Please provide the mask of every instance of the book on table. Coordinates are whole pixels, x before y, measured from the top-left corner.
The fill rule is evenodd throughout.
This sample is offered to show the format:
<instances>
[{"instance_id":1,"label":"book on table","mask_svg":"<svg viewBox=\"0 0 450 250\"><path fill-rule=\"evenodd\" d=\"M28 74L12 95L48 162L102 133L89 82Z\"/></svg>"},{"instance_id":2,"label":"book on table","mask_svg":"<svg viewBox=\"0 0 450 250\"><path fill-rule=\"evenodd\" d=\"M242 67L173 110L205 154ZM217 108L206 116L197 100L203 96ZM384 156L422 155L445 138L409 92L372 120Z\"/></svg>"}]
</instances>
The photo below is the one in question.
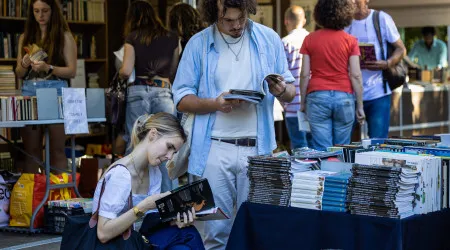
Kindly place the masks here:
<instances>
[{"instance_id":1,"label":"book on table","mask_svg":"<svg viewBox=\"0 0 450 250\"><path fill-rule=\"evenodd\" d=\"M358 44L359 46L361 55L360 58L360 65L361 69L366 69L367 67L367 62L372 61L377 61L376 57L375 48L374 44L366 43L360 43Z\"/></svg>"},{"instance_id":2,"label":"book on table","mask_svg":"<svg viewBox=\"0 0 450 250\"><path fill-rule=\"evenodd\" d=\"M215 206L215 204L211 188L207 179L201 179L190 184L183 186L171 191L171 194L156 201L156 205L163 222L171 221L176 219L178 213L182 214L189 211L194 207L196 215L196 220L202 221L205 220L214 220L229 219L229 216L225 214L221 208Z\"/></svg>"}]
</instances>

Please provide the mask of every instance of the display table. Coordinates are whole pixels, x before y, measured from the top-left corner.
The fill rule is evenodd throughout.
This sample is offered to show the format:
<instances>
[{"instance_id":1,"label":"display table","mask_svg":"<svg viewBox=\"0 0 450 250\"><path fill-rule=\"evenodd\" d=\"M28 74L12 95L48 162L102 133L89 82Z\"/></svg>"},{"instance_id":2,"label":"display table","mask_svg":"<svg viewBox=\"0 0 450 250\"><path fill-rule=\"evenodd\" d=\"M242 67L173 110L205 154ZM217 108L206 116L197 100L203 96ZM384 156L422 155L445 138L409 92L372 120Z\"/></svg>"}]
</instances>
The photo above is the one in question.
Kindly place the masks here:
<instances>
[{"instance_id":1,"label":"display table","mask_svg":"<svg viewBox=\"0 0 450 250\"><path fill-rule=\"evenodd\" d=\"M445 84L414 82L408 84L408 88L401 87L392 92L392 99L390 115L390 121L389 136L408 136L420 134L425 135L431 134L446 133L450 132L450 108L449 110L450 96L449 85Z\"/></svg>"},{"instance_id":2,"label":"display table","mask_svg":"<svg viewBox=\"0 0 450 250\"><path fill-rule=\"evenodd\" d=\"M376 250L389 249L450 249L450 235L448 229L450 225L450 209L425 215L417 215L403 220L375 217L354 215L342 213L258 204L246 202L242 204L237 214L227 246L228 250L242 249L275 250L281 249L285 250L290 249L311 249L315 250L324 249L343 249L347 250L356 249L372 249Z\"/></svg>"},{"instance_id":3,"label":"display table","mask_svg":"<svg viewBox=\"0 0 450 250\"><path fill-rule=\"evenodd\" d=\"M45 162L42 162L29 154L15 145L6 138L0 135L0 139L2 139L10 144L15 148L34 160L45 169L45 175L48 176L50 175L50 167L51 169L49 158L50 160L50 137L49 132L48 125L57 124L64 124L64 119L59 119L57 120L38 120L16 121L12 121L0 122L0 128L15 128L28 126L33 125L40 125L44 126L45 148ZM81 198L81 196L76 185L76 176L75 153L75 135L71 135L71 145L72 167L70 173L72 176L72 182L65 184L50 184L50 178L46 178L46 190L45 195L43 199L33 212L31 219L30 227L28 229L12 228L0 228L7 231L25 231L34 233L35 232L41 232L41 229L37 229L33 228L34 221L37 214L39 210L43 207L47 200L51 189L57 189L69 187L73 188L77 196ZM88 123L104 122L107 120L104 118L87 118Z\"/></svg>"}]
</instances>

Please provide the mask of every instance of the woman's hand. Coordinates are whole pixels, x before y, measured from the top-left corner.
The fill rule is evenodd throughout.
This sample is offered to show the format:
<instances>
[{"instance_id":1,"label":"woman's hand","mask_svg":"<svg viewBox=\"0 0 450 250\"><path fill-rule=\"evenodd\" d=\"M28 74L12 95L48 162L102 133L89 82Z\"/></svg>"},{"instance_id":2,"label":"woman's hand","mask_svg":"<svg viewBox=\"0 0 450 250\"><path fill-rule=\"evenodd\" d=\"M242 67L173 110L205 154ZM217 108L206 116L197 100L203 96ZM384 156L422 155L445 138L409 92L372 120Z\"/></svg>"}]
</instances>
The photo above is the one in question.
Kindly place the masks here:
<instances>
[{"instance_id":1,"label":"woman's hand","mask_svg":"<svg viewBox=\"0 0 450 250\"><path fill-rule=\"evenodd\" d=\"M46 63L43 61L32 61L31 63L32 69L33 71L40 72L48 72L50 68L50 66Z\"/></svg>"},{"instance_id":2,"label":"woman's hand","mask_svg":"<svg viewBox=\"0 0 450 250\"><path fill-rule=\"evenodd\" d=\"M300 106L300 112L302 112L306 113L306 105L305 101L301 101Z\"/></svg>"},{"instance_id":3,"label":"woman's hand","mask_svg":"<svg viewBox=\"0 0 450 250\"><path fill-rule=\"evenodd\" d=\"M365 120L365 113L363 107L361 106L362 107L357 107L356 112L356 116L357 120L360 125L363 125Z\"/></svg>"},{"instance_id":4,"label":"woman's hand","mask_svg":"<svg viewBox=\"0 0 450 250\"><path fill-rule=\"evenodd\" d=\"M142 201L137 205L138 209L145 212L156 208L156 203L154 202L170 194L172 193L170 191L166 191L168 192L153 195L149 196Z\"/></svg>"},{"instance_id":5,"label":"woman's hand","mask_svg":"<svg viewBox=\"0 0 450 250\"><path fill-rule=\"evenodd\" d=\"M29 54L25 54L25 55L22 60L21 65L23 68L27 69L31 64L32 63L30 58Z\"/></svg>"},{"instance_id":6,"label":"woman's hand","mask_svg":"<svg viewBox=\"0 0 450 250\"><path fill-rule=\"evenodd\" d=\"M192 207L191 211L185 212L182 214L179 213L178 212L176 221L173 221L172 226L173 224L177 225L178 228L183 228L192 225L196 217L195 213L195 209Z\"/></svg>"}]
</instances>

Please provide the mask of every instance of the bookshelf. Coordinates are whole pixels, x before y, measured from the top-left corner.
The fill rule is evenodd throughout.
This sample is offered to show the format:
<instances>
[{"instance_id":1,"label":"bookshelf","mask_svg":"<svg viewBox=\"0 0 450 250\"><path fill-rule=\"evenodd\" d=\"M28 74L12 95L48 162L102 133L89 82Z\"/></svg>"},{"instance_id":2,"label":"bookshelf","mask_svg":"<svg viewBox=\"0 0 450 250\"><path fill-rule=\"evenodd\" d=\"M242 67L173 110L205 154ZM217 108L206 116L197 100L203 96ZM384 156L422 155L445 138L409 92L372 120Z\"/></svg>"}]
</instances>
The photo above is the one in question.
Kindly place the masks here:
<instances>
[{"instance_id":1,"label":"bookshelf","mask_svg":"<svg viewBox=\"0 0 450 250\"><path fill-rule=\"evenodd\" d=\"M70 29L77 43L78 55L78 59L84 59L85 63L85 67L86 87L89 87L87 78L89 73L93 73L98 74L100 88L106 88L109 82L108 67L108 33L107 0L61 0L63 14L66 18ZM21 4L16 9L15 13L10 13L10 9L3 7L0 11L0 46L0 65L12 65L14 70L16 63L18 36L23 33L26 19L24 11L27 9ZM95 39L96 57L92 59L90 51L92 38L93 36ZM20 90L21 86L20 80L16 79L16 89ZM16 2L16 0L0 0L9 7L9 1ZM4 41L10 47L5 49ZM7 50L9 54L5 56L5 50ZM24 0L24 2L29 2L29 0ZM9 37L4 34L10 34ZM8 16L12 14L16 16Z\"/></svg>"}]
</instances>

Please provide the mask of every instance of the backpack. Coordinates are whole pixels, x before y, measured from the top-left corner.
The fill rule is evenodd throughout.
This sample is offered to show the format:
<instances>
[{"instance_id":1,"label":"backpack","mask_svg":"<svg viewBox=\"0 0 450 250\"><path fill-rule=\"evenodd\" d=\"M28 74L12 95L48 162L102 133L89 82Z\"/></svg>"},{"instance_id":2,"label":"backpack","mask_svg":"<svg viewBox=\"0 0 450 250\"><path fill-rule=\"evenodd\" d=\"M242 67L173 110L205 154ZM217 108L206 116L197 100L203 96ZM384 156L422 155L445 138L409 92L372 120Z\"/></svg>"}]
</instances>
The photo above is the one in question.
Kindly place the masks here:
<instances>
[{"instance_id":1,"label":"backpack","mask_svg":"<svg viewBox=\"0 0 450 250\"><path fill-rule=\"evenodd\" d=\"M403 59L393 67L383 70L383 75L384 91L386 94L387 90L387 83L392 91L399 87L407 84L406 82L407 68L404 63ZM374 11L373 16L373 20L374 26L377 36L380 47L381 48L382 60L386 60L391 56L395 49L395 48L391 43L387 42L387 58L385 58L385 54L381 32L380 25L380 11Z\"/></svg>"}]
</instances>

